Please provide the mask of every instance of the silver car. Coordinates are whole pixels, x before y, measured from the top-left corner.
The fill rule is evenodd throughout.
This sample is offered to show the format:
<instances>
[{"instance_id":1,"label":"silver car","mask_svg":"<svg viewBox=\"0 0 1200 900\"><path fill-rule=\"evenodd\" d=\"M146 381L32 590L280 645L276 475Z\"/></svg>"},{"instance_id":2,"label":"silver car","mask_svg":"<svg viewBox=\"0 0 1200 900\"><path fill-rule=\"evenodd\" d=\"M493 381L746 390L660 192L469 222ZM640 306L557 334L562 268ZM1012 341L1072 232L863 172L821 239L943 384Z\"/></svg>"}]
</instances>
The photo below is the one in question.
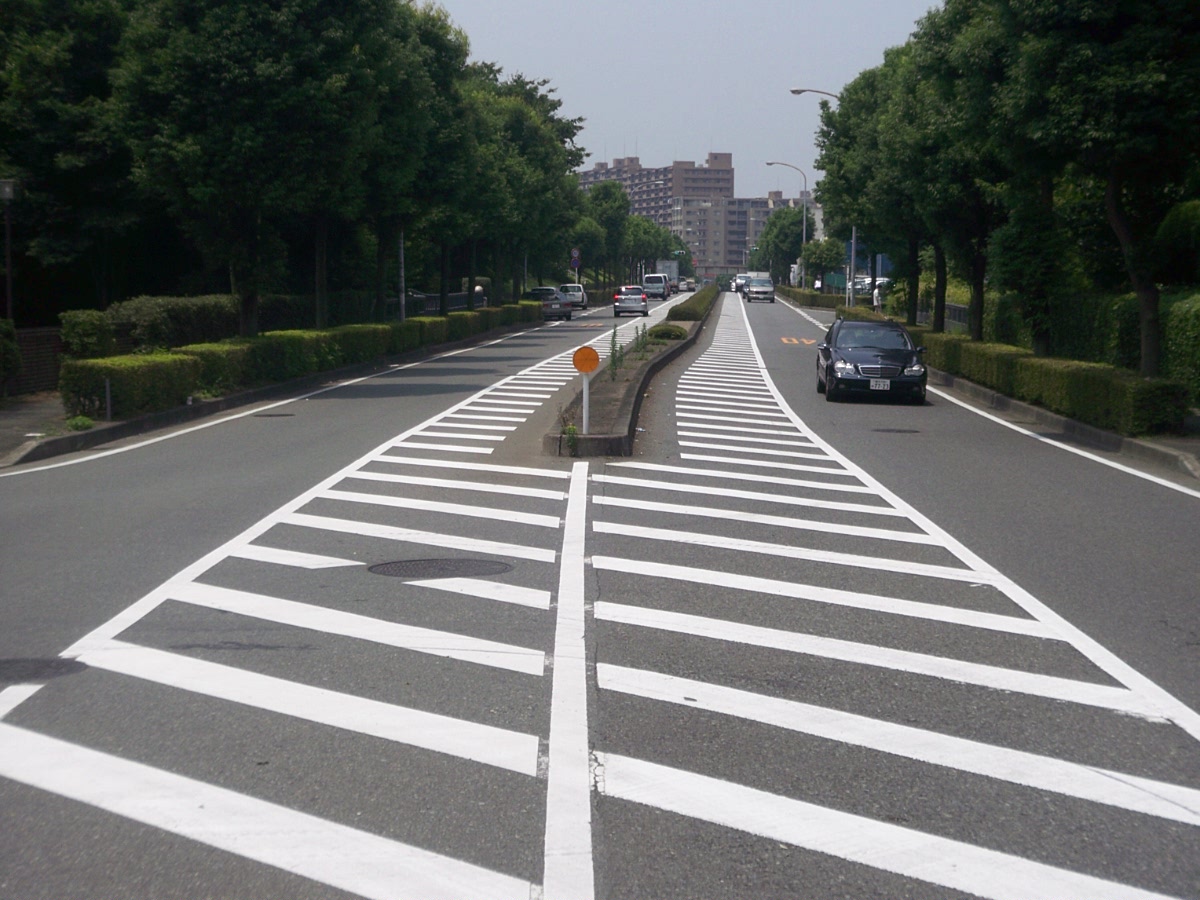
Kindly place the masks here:
<instances>
[{"instance_id":1,"label":"silver car","mask_svg":"<svg viewBox=\"0 0 1200 900\"><path fill-rule=\"evenodd\" d=\"M641 285L627 285L621 287L614 293L613 304L614 317L618 317L626 312L639 313L644 316L649 316L649 306L647 294Z\"/></svg>"},{"instance_id":2,"label":"silver car","mask_svg":"<svg viewBox=\"0 0 1200 900\"><path fill-rule=\"evenodd\" d=\"M772 280L768 278L752 277L747 282L743 290L744 300L748 302L759 300L764 300L775 303L775 289Z\"/></svg>"},{"instance_id":3,"label":"silver car","mask_svg":"<svg viewBox=\"0 0 1200 900\"><path fill-rule=\"evenodd\" d=\"M533 288L529 292L532 299L541 301L544 319L559 318L571 319L573 306L571 299L555 287L547 286Z\"/></svg>"}]
</instances>

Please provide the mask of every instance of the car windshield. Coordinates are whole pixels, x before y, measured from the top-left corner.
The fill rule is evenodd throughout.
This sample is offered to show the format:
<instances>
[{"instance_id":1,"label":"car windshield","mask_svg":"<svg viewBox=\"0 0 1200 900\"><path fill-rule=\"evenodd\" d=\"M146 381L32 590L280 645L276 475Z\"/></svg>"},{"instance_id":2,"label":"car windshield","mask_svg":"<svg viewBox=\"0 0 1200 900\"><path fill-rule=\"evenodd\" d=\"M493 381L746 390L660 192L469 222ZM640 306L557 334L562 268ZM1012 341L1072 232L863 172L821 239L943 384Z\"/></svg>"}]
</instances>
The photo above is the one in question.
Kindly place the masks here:
<instances>
[{"instance_id":1,"label":"car windshield","mask_svg":"<svg viewBox=\"0 0 1200 900\"><path fill-rule=\"evenodd\" d=\"M639 287L626 287L621 290L622 295L640 297L644 291Z\"/></svg>"},{"instance_id":2,"label":"car windshield","mask_svg":"<svg viewBox=\"0 0 1200 900\"><path fill-rule=\"evenodd\" d=\"M754 278L749 281L750 287L771 287L772 283L769 279L759 278Z\"/></svg>"},{"instance_id":3,"label":"car windshield","mask_svg":"<svg viewBox=\"0 0 1200 900\"><path fill-rule=\"evenodd\" d=\"M904 332L894 329L883 329L875 327L853 327L842 329L837 336L836 347L848 349L863 348L905 350L912 348L907 336Z\"/></svg>"},{"instance_id":4,"label":"car windshield","mask_svg":"<svg viewBox=\"0 0 1200 900\"><path fill-rule=\"evenodd\" d=\"M535 296L552 297L555 295L555 288L534 288L530 293Z\"/></svg>"},{"instance_id":5,"label":"car windshield","mask_svg":"<svg viewBox=\"0 0 1200 900\"><path fill-rule=\"evenodd\" d=\"M578 285L563 285L558 289L564 292L568 292L575 293L582 292L582 287Z\"/></svg>"}]
</instances>

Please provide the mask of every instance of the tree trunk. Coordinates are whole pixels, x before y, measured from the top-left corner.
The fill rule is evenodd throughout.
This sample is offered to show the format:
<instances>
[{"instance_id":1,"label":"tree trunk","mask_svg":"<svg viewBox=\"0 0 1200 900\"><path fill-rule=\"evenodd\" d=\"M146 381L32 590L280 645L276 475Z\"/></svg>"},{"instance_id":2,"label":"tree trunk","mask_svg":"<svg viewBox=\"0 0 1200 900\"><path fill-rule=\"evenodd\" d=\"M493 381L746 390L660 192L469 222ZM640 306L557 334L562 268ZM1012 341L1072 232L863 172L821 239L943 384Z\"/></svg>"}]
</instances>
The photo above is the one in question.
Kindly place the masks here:
<instances>
[{"instance_id":1,"label":"tree trunk","mask_svg":"<svg viewBox=\"0 0 1200 900\"><path fill-rule=\"evenodd\" d=\"M1106 217L1118 240L1132 285L1139 302L1140 352L1140 373L1148 378L1159 376L1161 362L1160 295L1158 288L1150 274L1143 269L1139 262L1135 238L1121 199L1122 187L1118 173L1114 170L1109 176L1106 186L1105 199Z\"/></svg>"},{"instance_id":2,"label":"tree trunk","mask_svg":"<svg viewBox=\"0 0 1200 900\"><path fill-rule=\"evenodd\" d=\"M948 269L946 253L941 243L934 243L935 263L935 288L934 293L933 332L941 333L945 331L945 319L948 278Z\"/></svg>"},{"instance_id":3,"label":"tree trunk","mask_svg":"<svg viewBox=\"0 0 1200 900\"><path fill-rule=\"evenodd\" d=\"M450 271L450 259L451 249L447 241L443 241L440 246L440 276L439 299L439 315L444 317L449 315L448 302Z\"/></svg>"},{"instance_id":4,"label":"tree trunk","mask_svg":"<svg viewBox=\"0 0 1200 900\"><path fill-rule=\"evenodd\" d=\"M468 280L466 304L469 311L475 311L475 290L477 274L477 250L478 240L473 237L470 242Z\"/></svg>"},{"instance_id":5,"label":"tree trunk","mask_svg":"<svg viewBox=\"0 0 1200 900\"><path fill-rule=\"evenodd\" d=\"M907 300L906 321L908 325L916 325L918 309L920 276L920 243L917 235L911 235L908 240L907 259L908 276L907 281Z\"/></svg>"},{"instance_id":6,"label":"tree trunk","mask_svg":"<svg viewBox=\"0 0 1200 900\"><path fill-rule=\"evenodd\" d=\"M328 218L323 214L319 214L316 220L314 234L314 309L315 327L319 329L327 327L328 322L328 276L327 263L328 241Z\"/></svg>"},{"instance_id":7,"label":"tree trunk","mask_svg":"<svg viewBox=\"0 0 1200 900\"><path fill-rule=\"evenodd\" d=\"M971 294L968 318L971 341L983 341L983 327L984 295L987 260L986 253L982 250L977 250L972 254L971 263Z\"/></svg>"}]
</instances>

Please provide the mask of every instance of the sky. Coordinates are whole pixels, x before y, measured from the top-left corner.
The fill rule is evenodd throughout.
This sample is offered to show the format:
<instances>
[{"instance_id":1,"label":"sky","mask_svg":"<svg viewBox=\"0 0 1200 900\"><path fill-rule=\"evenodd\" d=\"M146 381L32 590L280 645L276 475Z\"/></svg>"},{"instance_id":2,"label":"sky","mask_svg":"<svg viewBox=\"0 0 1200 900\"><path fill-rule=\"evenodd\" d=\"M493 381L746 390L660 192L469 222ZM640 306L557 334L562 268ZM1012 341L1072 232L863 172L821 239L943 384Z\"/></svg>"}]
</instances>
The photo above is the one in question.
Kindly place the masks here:
<instances>
[{"instance_id":1,"label":"sky","mask_svg":"<svg viewBox=\"0 0 1200 900\"><path fill-rule=\"evenodd\" d=\"M583 168L634 155L648 168L689 160L703 166L709 152L733 153L736 197L760 197L775 189L796 197L806 179L811 190L822 175L813 168L821 94L792 95L789 88L802 87L837 93L861 72L882 64L885 49L904 44L926 12L941 3L933 0L599 0L588 4L548 0L439 0L453 21L469 37L472 60L496 63L506 74L547 81L562 104L560 115L586 120L577 141L589 154ZM804 176L789 168L764 165L768 161L783 161L804 170Z\"/></svg>"}]
</instances>

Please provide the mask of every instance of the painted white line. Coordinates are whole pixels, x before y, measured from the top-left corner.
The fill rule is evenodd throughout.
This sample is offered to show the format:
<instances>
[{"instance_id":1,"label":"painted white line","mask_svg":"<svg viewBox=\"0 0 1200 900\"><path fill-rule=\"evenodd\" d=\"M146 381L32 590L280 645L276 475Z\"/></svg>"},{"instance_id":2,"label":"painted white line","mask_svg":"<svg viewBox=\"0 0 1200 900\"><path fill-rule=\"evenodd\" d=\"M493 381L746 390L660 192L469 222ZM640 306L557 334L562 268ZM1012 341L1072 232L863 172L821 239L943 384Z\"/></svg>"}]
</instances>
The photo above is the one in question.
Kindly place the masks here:
<instances>
[{"instance_id":1,"label":"painted white line","mask_svg":"<svg viewBox=\"0 0 1200 900\"><path fill-rule=\"evenodd\" d=\"M830 459L829 455L823 452L819 453L809 453L793 451L782 451L763 448L752 448L722 444L704 443L680 440L680 446L701 449L719 450L728 452L749 453L760 455L789 458L812 459L817 460ZM728 436L723 435L718 438L729 440Z\"/></svg>"},{"instance_id":2,"label":"painted white line","mask_svg":"<svg viewBox=\"0 0 1200 900\"><path fill-rule=\"evenodd\" d=\"M598 755L597 788L604 794L750 833L891 873L992 900L1080 900L1166 900L1163 895L1077 873L992 850L808 803L705 776L609 753Z\"/></svg>"},{"instance_id":3,"label":"painted white line","mask_svg":"<svg viewBox=\"0 0 1200 900\"><path fill-rule=\"evenodd\" d=\"M435 429L441 428L458 427L453 425L447 425L440 423L435 423L416 433L417 436L425 438L499 442L504 440L505 435L481 434L447 431L443 432Z\"/></svg>"},{"instance_id":4,"label":"painted white line","mask_svg":"<svg viewBox=\"0 0 1200 900\"><path fill-rule=\"evenodd\" d=\"M407 457L388 455L380 455L369 461L399 465L411 465L432 468L440 468L518 476L530 476L540 478L566 480L570 478L570 473L562 470L509 466L472 462L464 462L437 458Z\"/></svg>"},{"instance_id":5,"label":"painted white line","mask_svg":"<svg viewBox=\"0 0 1200 900\"><path fill-rule=\"evenodd\" d=\"M80 655L79 661L96 668L294 718L431 751L533 777L537 774L539 737L351 695L185 656L115 641Z\"/></svg>"},{"instance_id":6,"label":"painted white line","mask_svg":"<svg viewBox=\"0 0 1200 900\"><path fill-rule=\"evenodd\" d=\"M691 505L675 504L641 500L598 496L592 501L597 505L649 511L686 516L697 519L715 519L770 526L776 528L811 531L826 534L837 534L858 538L890 541L931 546L938 542L921 533L862 527L782 516L757 514L741 511Z\"/></svg>"},{"instance_id":7,"label":"painted white line","mask_svg":"<svg viewBox=\"0 0 1200 900\"><path fill-rule=\"evenodd\" d=\"M845 512L859 512L885 516L902 516L900 511L882 506L860 504L836 503L823 499L814 499L726 488L659 481L648 479L603 475L594 475L592 481L599 483L628 486L644 489L703 495L710 497L723 497L752 500L776 504L838 510ZM815 490L851 493L863 493L862 487L832 485L821 482L813 482L809 487Z\"/></svg>"},{"instance_id":8,"label":"painted white line","mask_svg":"<svg viewBox=\"0 0 1200 900\"><path fill-rule=\"evenodd\" d=\"M785 440L762 437L739 436L735 432L741 431L750 434L790 434L784 431L764 431L753 429L721 428L717 426L679 423L680 429L678 433L681 438L690 438L731 441L752 444L772 446L814 447L803 434L796 434L793 438ZM689 427L710 429L707 431L683 431L684 426ZM743 447L741 452L756 452L753 448Z\"/></svg>"},{"instance_id":9,"label":"painted white line","mask_svg":"<svg viewBox=\"0 0 1200 900\"><path fill-rule=\"evenodd\" d=\"M350 560L277 548L254 544L248 544L233 551L229 555L233 557L311 570L341 567L360 566L364 564L360 561Z\"/></svg>"},{"instance_id":10,"label":"painted white line","mask_svg":"<svg viewBox=\"0 0 1200 900\"><path fill-rule=\"evenodd\" d=\"M1032 619L983 612L923 602L803 584L736 573L604 556L592 556L592 565L594 569L721 587L733 591L743 591L884 613L1043 639L1061 640L1060 636L1042 623Z\"/></svg>"},{"instance_id":11,"label":"painted white line","mask_svg":"<svg viewBox=\"0 0 1200 900\"><path fill-rule=\"evenodd\" d=\"M170 595L172 599L198 606L325 633L464 662L512 671L520 674L540 676L544 673L545 654L540 650L485 640L470 636L393 622L270 596L192 582L173 586Z\"/></svg>"},{"instance_id":12,"label":"painted white line","mask_svg":"<svg viewBox=\"0 0 1200 900\"><path fill-rule=\"evenodd\" d=\"M465 420L522 423L526 421L526 417L516 416L479 415L464 413L453 413L444 417L448 420Z\"/></svg>"},{"instance_id":13,"label":"painted white line","mask_svg":"<svg viewBox=\"0 0 1200 900\"><path fill-rule=\"evenodd\" d=\"M1099 803L1194 826L1200 825L1200 790L947 735L803 703L667 675L600 663L596 668L599 688L735 717L947 768Z\"/></svg>"},{"instance_id":14,"label":"painted white line","mask_svg":"<svg viewBox=\"0 0 1200 900\"><path fill-rule=\"evenodd\" d=\"M593 611L596 619L758 647L893 670L942 680L1097 707L1164 722L1162 710L1128 689L916 653L703 617L598 601Z\"/></svg>"},{"instance_id":15,"label":"painted white line","mask_svg":"<svg viewBox=\"0 0 1200 900\"><path fill-rule=\"evenodd\" d=\"M766 419L749 418L745 416L717 415L687 412L677 407L676 416L680 423L680 427L701 427L721 431L732 431L750 434L795 435L794 429L761 429L742 427L748 425L773 425L788 424ZM712 423L740 423L735 427L713 424Z\"/></svg>"},{"instance_id":16,"label":"painted white line","mask_svg":"<svg viewBox=\"0 0 1200 900\"><path fill-rule=\"evenodd\" d=\"M401 484L449 490L461 490L479 493L486 493L520 497L530 499L541 499L561 502L567 498L565 492L542 489L495 484L487 482L444 479L401 475L368 471L359 471L347 474L347 479L354 479L396 484Z\"/></svg>"},{"instance_id":17,"label":"painted white line","mask_svg":"<svg viewBox=\"0 0 1200 900\"><path fill-rule=\"evenodd\" d=\"M729 404L717 402L677 401L676 409L681 412L685 411L699 413L722 413L727 414L718 421L750 421L731 414L743 412L759 416L764 416L771 420L778 419L787 419L786 414L770 411L770 407L766 407L754 404ZM772 421L763 421L758 424L777 424Z\"/></svg>"},{"instance_id":18,"label":"painted white line","mask_svg":"<svg viewBox=\"0 0 1200 900\"><path fill-rule=\"evenodd\" d=\"M969 583L995 584L1004 579L991 572L980 572L970 569L832 551L825 551L779 544L691 532L596 521L593 526L594 531L650 540L706 547L743 553L754 553L791 559L799 559L817 563L889 572Z\"/></svg>"},{"instance_id":19,"label":"painted white line","mask_svg":"<svg viewBox=\"0 0 1200 900\"><path fill-rule=\"evenodd\" d=\"M557 602L550 729L544 855L544 900L590 900L595 897L591 815L591 761L589 749L588 680L586 651L585 560L588 463L578 462L573 465L563 542Z\"/></svg>"},{"instance_id":20,"label":"painted white line","mask_svg":"<svg viewBox=\"0 0 1200 900\"><path fill-rule=\"evenodd\" d=\"M439 578L408 582L409 585L429 588L484 599L546 610L550 608L551 592L514 585L469 578Z\"/></svg>"},{"instance_id":21,"label":"painted white line","mask_svg":"<svg viewBox=\"0 0 1200 900\"><path fill-rule=\"evenodd\" d=\"M0 720L4 719L11 711L23 703L39 691L43 685L36 683L18 684L9 686L0 690Z\"/></svg>"},{"instance_id":22,"label":"painted white line","mask_svg":"<svg viewBox=\"0 0 1200 900\"><path fill-rule=\"evenodd\" d=\"M465 536L441 534L391 526L296 513L281 518L280 523L294 525L322 530L439 547L475 552L497 556L507 556L553 563L556 555L554 550L470 538Z\"/></svg>"},{"instance_id":23,"label":"painted white line","mask_svg":"<svg viewBox=\"0 0 1200 900\"><path fill-rule=\"evenodd\" d=\"M943 391L927 387L928 391L975 414L1029 438L1127 474L1193 497L1200 499L1200 490L1195 489L1169 481L1092 453L1077 447L1057 441L1029 430L969 404Z\"/></svg>"},{"instance_id":24,"label":"painted white line","mask_svg":"<svg viewBox=\"0 0 1200 900\"><path fill-rule=\"evenodd\" d=\"M614 462L609 466L651 471L720 478L724 480L738 480L764 484L774 484L793 487L808 488L816 484L829 484L841 490L854 489L851 485L839 484L835 482L813 482L806 480L727 471L636 462ZM841 478L857 478L851 473L825 467L778 464L764 464L776 468L784 468L795 471L818 472Z\"/></svg>"},{"instance_id":25,"label":"painted white line","mask_svg":"<svg viewBox=\"0 0 1200 900\"><path fill-rule=\"evenodd\" d=\"M515 510L459 504L367 493L336 490L327 490L320 495L321 499L439 513L558 529L561 520L556 516L528 513Z\"/></svg>"},{"instance_id":26,"label":"painted white line","mask_svg":"<svg viewBox=\"0 0 1200 900\"><path fill-rule=\"evenodd\" d=\"M833 460L827 460L834 465L820 466L784 463L745 458L738 458L699 454L689 454L685 453L680 455L680 459L699 462L711 462L734 466L751 467L785 471L793 471L815 473L824 473L841 477L845 476L854 477L834 466L839 465Z\"/></svg>"},{"instance_id":27,"label":"painted white line","mask_svg":"<svg viewBox=\"0 0 1200 900\"><path fill-rule=\"evenodd\" d=\"M431 450L476 454L487 455L493 452L492 448L482 448L444 444L440 444L402 439L391 442L389 446L397 448Z\"/></svg>"},{"instance_id":28,"label":"painted white line","mask_svg":"<svg viewBox=\"0 0 1200 900\"><path fill-rule=\"evenodd\" d=\"M441 421L429 427L465 429L483 431L512 432L518 430L516 425L490 425L473 422L459 421L464 417L456 416L447 416Z\"/></svg>"},{"instance_id":29,"label":"painted white line","mask_svg":"<svg viewBox=\"0 0 1200 900\"><path fill-rule=\"evenodd\" d=\"M5 725L0 725L0 774L17 781L276 868L370 900L461 900L464 896L529 900L534 889L529 883L467 863L185 777Z\"/></svg>"}]
</instances>

